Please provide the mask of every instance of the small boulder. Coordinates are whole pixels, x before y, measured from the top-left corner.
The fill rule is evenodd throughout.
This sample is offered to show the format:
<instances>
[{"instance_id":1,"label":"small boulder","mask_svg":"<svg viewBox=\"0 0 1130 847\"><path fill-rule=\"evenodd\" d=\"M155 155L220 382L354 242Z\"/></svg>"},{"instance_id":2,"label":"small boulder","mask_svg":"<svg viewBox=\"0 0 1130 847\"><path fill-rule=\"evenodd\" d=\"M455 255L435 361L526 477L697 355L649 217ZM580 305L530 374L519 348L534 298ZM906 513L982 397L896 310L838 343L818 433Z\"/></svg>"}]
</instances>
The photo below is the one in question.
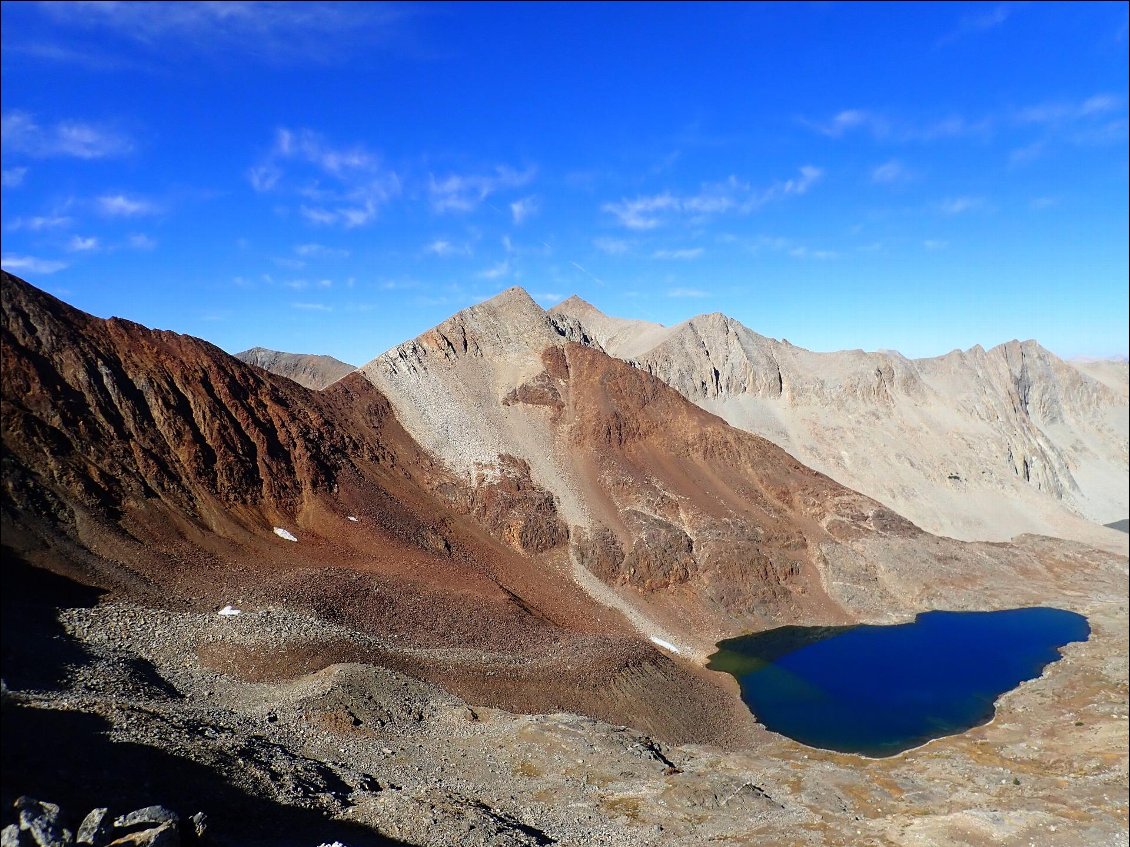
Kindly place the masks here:
<instances>
[{"instance_id":1,"label":"small boulder","mask_svg":"<svg viewBox=\"0 0 1130 847\"><path fill-rule=\"evenodd\" d=\"M62 826L60 807L55 804L36 800L22 795L14 804L19 813L19 828L30 837L30 842L38 847L70 847L74 842L73 834Z\"/></svg>"},{"instance_id":2,"label":"small boulder","mask_svg":"<svg viewBox=\"0 0 1130 847\"><path fill-rule=\"evenodd\" d=\"M109 809L104 807L98 807L89 812L79 826L76 837L76 845L89 845L89 847L103 847L109 839Z\"/></svg>"},{"instance_id":3,"label":"small boulder","mask_svg":"<svg viewBox=\"0 0 1130 847\"><path fill-rule=\"evenodd\" d=\"M122 829L142 825L158 826L169 822L175 827L179 822L179 817L176 812L159 805L155 805L133 811L114 820L114 827Z\"/></svg>"},{"instance_id":4,"label":"small boulder","mask_svg":"<svg viewBox=\"0 0 1130 847\"><path fill-rule=\"evenodd\" d=\"M0 847L24 847L24 843L21 839L21 831L18 825L12 824L5 827L0 832Z\"/></svg>"}]
</instances>

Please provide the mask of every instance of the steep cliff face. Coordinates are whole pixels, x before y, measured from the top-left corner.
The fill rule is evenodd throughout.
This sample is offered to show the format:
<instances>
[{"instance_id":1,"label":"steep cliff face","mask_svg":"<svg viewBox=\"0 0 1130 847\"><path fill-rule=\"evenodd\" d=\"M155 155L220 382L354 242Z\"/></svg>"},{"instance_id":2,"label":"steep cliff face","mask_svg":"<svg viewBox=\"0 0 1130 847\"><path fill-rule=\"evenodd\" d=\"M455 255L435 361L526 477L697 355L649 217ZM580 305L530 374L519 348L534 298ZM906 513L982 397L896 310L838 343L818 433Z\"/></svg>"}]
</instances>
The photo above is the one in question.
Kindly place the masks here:
<instances>
[{"instance_id":1,"label":"steep cliff face","mask_svg":"<svg viewBox=\"0 0 1130 847\"><path fill-rule=\"evenodd\" d=\"M355 367L330 356L287 353L256 347L236 354L235 358L246 363L258 366L274 374L288 378L305 387L315 390L323 389L356 370Z\"/></svg>"},{"instance_id":2,"label":"steep cliff face","mask_svg":"<svg viewBox=\"0 0 1130 847\"><path fill-rule=\"evenodd\" d=\"M1104 543L1096 527L1130 511L1126 488L1128 427L1126 393L1063 362L1034 342L1011 342L988 351L978 348L933 359L909 360L896 353L815 353L759 335L722 314L703 315L668 329L604 316L582 301L569 300L554 309L557 315L578 321L607 350L664 381L693 402L737 426L770 439L807 464L895 509L930 531L967 539L1003 540L1022 532L1038 532Z\"/></svg>"}]
</instances>

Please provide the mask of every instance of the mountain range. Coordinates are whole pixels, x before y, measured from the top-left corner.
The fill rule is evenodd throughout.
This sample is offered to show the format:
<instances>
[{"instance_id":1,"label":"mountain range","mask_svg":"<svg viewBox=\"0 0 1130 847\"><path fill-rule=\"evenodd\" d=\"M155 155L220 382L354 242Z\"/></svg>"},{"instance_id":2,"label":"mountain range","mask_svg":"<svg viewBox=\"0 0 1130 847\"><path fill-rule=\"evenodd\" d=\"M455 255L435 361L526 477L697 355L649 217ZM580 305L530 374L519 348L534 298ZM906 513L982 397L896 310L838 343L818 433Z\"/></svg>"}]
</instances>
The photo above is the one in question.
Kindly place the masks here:
<instances>
[{"instance_id":1,"label":"mountain range","mask_svg":"<svg viewBox=\"0 0 1130 847\"><path fill-rule=\"evenodd\" d=\"M520 800L487 796L490 766L454 763L429 740L453 735L446 718L427 718L418 731L374 715L355 674L389 673L381 698L425 684L423 713L438 715L457 697L478 725L481 711L497 710L497 726L523 727L537 765L510 759L515 780L538 778L544 790L593 796L543 765L564 734L605 750L613 725L648 734L661 762L678 774L662 744L779 751L783 762L801 762L799 745L775 747L725 682L701 666L720 638L778 625L893 622L932 608L992 608L1053 602L1086 610L1101 641L1080 660L1075 696L1104 697L1124 643L1126 535L1100 525L1126 516L1127 394L1116 368L1069 366L1030 341L913 362L895 354L813 353L759 336L723 315L708 315L671 328L611 318L575 297L546 312L521 289L509 289L354 369L333 359L251 350L235 358L202 340L84 314L8 273L3 274L3 540L13 622L30 620L28 608L54 603L67 634L104 663L133 655L175 695L158 698L181 721L218 686L230 692L221 712L206 713L259 751L245 717L268 703L277 724L282 702L324 684L337 705L312 707L319 734L278 742L278 769L368 731L377 747L359 748L373 769L412 780L411 804L398 798L324 751L314 758L357 783L348 803L323 802L333 815L352 809L376 832L394 818L410 834L421 802L446 809L440 831L485 803L515 843L537 843ZM134 670L109 694L76 689L73 667L51 686L37 676L36 652L61 642L56 623L5 629L5 721L30 727L43 709L96 713L126 735L143 708L122 693L152 689ZM51 785L69 802L87 809L104 801L89 771L65 776L5 760L4 799L28 780ZM790 799L767 817L779 835L805 814L835 827L837 803L814 789L791 789L773 772ZM40 572L105 595L85 612L31 590ZM546 801L538 825L564 843L591 843L595 832ZM665 820L671 837L615 843L695 843L696 833L640 794L644 820ZM1118 735L1117 721L1083 745L1057 735L1049 742L1089 757ZM728 826L748 820L755 793L716 819ZM153 741L199 762L207 743ZM457 781L405 776L440 761ZM120 622L124 614L163 622L147 635ZM378 737L403 745L403 757L383 764ZM282 806L302 805L298 788L279 795ZM575 729L559 712L597 721ZM499 756L526 755L507 740ZM444 785L443 803L420 800ZM523 726L508 715L543 715Z\"/></svg>"}]
</instances>

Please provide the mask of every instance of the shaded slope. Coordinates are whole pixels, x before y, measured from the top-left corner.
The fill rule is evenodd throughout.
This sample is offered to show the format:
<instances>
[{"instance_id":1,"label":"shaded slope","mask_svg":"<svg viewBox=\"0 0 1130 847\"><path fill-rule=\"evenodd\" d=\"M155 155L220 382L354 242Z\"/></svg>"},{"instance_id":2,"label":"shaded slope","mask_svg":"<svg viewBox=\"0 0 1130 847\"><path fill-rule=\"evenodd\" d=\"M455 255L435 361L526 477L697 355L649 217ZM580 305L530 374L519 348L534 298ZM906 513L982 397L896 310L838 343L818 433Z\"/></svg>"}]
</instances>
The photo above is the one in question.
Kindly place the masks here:
<instances>
[{"instance_id":1,"label":"shaded slope","mask_svg":"<svg viewBox=\"0 0 1130 847\"><path fill-rule=\"evenodd\" d=\"M286 377L308 388L319 390L323 389L354 371L355 367L330 356L279 352L260 347L256 347L239 353L234 356L241 361L258 366L274 374Z\"/></svg>"}]
</instances>

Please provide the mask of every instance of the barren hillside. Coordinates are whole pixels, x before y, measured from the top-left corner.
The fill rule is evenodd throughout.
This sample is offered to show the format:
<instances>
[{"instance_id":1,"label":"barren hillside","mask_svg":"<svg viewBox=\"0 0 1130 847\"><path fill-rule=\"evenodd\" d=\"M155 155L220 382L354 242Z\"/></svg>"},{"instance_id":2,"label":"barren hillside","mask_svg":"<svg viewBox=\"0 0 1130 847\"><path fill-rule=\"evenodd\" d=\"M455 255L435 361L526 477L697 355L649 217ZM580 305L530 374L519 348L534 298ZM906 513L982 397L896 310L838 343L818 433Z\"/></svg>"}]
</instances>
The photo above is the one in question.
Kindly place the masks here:
<instances>
[{"instance_id":1,"label":"barren hillside","mask_svg":"<svg viewBox=\"0 0 1130 847\"><path fill-rule=\"evenodd\" d=\"M768 438L805 463L894 509L928 531L963 539L1005 540L1023 532L1045 533L1118 548L1124 542L1098 526L1130 513L1127 490L1128 410L1125 385L1121 389L1108 367L1099 380L1065 363L1034 342L1012 342L986 351L978 347L931 359L909 360L895 353L816 353L759 335L722 314L703 315L668 329L607 317L575 297L550 311L577 321L608 351L655 375L703 408L719 415L733 425Z\"/></svg>"}]
</instances>

